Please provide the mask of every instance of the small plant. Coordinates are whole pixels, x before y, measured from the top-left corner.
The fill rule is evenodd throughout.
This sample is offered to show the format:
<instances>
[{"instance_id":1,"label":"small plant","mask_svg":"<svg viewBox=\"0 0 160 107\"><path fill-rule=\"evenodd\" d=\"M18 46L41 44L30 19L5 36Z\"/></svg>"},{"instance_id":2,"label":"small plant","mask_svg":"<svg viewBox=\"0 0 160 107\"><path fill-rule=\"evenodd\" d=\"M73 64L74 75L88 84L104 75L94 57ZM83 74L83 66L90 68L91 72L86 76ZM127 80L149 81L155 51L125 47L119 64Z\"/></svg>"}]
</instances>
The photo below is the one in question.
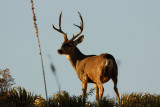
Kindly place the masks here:
<instances>
[{"instance_id":1,"label":"small plant","mask_svg":"<svg viewBox=\"0 0 160 107\"><path fill-rule=\"evenodd\" d=\"M17 87L19 88L15 88L9 89L5 91L0 91L0 103L1 107L22 107L22 106L24 107L33 106L34 103L37 97L36 95L30 94L32 93L25 91L27 90L20 88L22 87Z\"/></svg>"},{"instance_id":2,"label":"small plant","mask_svg":"<svg viewBox=\"0 0 160 107\"><path fill-rule=\"evenodd\" d=\"M56 94L54 94L53 98L50 99L50 103L53 104L53 102L55 106L58 107L83 107L83 103L82 96L70 96L68 92L64 91L61 91Z\"/></svg>"},{"instance_id":3,"label":"small plant","mask_svg":"<svg viewBox=\"0 0 160 107\"><path fill-rule=\"evenodd\" d=\"M0 90L3 91L7 90L8 89L13 85L15 84L14 80L10 74L9 69L7 69L1 70L0 68ZM1 77L2 77L2 78L1 79Z\"/></svg>"},{"instance_id":4,"label":"small plant","mask_svg":"<svg viewBox=\"0 0 160 107\"><path fill-rule=\"evenodd\" d=\"M109 98L109 96L107 97L103 97L103 99L102 100L98 102L96 106L99 107L113 107L117 106L116 100L114 99Z\"/></svg>"},{"instance_id":5,"label":"small plant","mask_svg":"<svg viewBox=\"0 0 160 107\"><path fill-rule=\"evenodd\" d=\"M43 76L45 91L46 95L46 99L48 99L47 90L46 81L45 77L45 73L43 61L42 53L40 43L39 37L38 28L36 21L37 19L36 20L36 15L34 9L34 5L33 0L31 0L31 4L33 17L34 28L35 28L37 40L38 41L39 53L41 61L42 69Z\"/></svg>"},{"instance_id":6,"label":"small plant","mask_svg":"<svg viewBox=\"0 0 160 107\"><path fill-rule=\"evenodd\" d=\"M121 100L119 105L122 107L147 107L145 106L149 107L151 106L156 107L160 106L160 95L152 95L148 93L143 93L145 94L141 93L133 93L129 94L126 94L122 95Z\"/></svg>"}]
</instances>

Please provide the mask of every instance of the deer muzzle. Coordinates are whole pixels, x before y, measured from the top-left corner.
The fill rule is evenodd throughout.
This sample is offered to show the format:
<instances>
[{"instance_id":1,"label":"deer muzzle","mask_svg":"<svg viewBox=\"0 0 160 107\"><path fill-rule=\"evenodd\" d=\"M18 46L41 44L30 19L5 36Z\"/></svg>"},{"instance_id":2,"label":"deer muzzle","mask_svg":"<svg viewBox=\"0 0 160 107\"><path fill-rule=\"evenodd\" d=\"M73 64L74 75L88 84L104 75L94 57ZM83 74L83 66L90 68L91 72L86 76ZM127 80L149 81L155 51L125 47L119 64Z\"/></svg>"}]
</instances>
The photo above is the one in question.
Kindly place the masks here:
<instances>
[{"instance_id":1,"label":"deer muzzle","mask_svg":"<svg viewBox=\"0 0 160 107\"><path fill-rule=\"evenodd\" d=\"M58 54L61 54L59 55L63 54L63 52L60 48L58 51L57 49Z\"/></svg>"}]
</instances>

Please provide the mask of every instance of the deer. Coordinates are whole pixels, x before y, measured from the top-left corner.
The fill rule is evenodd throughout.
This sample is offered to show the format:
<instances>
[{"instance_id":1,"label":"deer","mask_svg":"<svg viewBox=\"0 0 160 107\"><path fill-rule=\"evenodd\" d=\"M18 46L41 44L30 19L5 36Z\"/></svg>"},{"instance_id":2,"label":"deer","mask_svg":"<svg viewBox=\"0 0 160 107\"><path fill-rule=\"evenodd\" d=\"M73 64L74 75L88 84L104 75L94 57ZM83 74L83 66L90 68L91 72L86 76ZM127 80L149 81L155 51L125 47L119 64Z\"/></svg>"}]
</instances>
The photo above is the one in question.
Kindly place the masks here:
<instances>
[{"instance_id":1,"label":"deer","mask_svg":"<svg viewBox=\"0 0 160 107\"><path fill-rule=\"evenodd\" d=\"M65 34L61 27L61 23L62 11L59 16L59 28L56 28L53 23L52 25L54 30L55 30L62 34L64 38L64 40L60 49L57 50L58 54L63 55L65 55L75 70L78 76L78 77L82 83L82 98L85 98L87 89L87 84L89 83L93 83L94 85L96 100L99 101L102 99L104 91L103 84L104 83L108 82L111 79L113 81L114 89L118 101L120 100L117 84L118 78L117 80L118 74L118 67L115 59L112 55L107 53L103 53L99 55L86 55L81 52L77 47L77 45L81 43L83 41L84 37L85 36L80 34L82 33L84 24L83 21L81 14L78 12L80 19L81 19L80 26L75 24L73 25L80 29L80 32L72 37L71 39L68 39L67 34L66 32ZM100 95L99 93L100 91Z\"/></svg>"}]
</instances>

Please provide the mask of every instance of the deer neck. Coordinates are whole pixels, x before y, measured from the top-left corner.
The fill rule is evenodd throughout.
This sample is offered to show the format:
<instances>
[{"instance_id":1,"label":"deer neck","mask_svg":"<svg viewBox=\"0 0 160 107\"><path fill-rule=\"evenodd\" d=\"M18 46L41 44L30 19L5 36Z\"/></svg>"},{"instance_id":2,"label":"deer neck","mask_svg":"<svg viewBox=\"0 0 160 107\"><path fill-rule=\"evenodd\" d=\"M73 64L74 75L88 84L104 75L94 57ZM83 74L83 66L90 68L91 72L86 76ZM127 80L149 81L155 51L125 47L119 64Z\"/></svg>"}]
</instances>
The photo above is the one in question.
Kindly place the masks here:
<instances>
[{"instance_id":1,"label":"deer neck","mask_svg":"<svg viewBox=\"0 0 160 107\"><path fill-rule=\"evenodd\" d=\"M80 52L80 51L76 46L71 52L71 53L66 55L67 58L70 62L75 70L76 70L76 65L78 61L80 61L86 57L87 56Z\"/></svg>"}]
</instances>

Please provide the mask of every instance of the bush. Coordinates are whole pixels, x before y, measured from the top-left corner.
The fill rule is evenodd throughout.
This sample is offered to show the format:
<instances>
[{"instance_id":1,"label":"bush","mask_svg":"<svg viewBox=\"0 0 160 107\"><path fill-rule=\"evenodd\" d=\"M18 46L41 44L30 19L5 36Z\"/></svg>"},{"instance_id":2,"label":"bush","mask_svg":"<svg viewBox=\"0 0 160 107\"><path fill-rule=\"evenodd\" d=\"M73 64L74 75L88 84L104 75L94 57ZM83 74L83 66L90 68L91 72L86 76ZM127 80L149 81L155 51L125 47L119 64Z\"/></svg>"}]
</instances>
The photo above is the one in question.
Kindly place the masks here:
<instances>
[{"instance_id":1,"label":"bush","mask_svg":"<svg viewBox=\"0 0 160 107\"><path fill-rule=\"evenodd\" d=\"M53 102L55 106L58 107L80 107L81 106L82 107L83 105L82 96L70 96L68 92L64 91L61 91L56 94L54 94L54 97L50 99L50 103L51 101L53 105Z\"/></svg>"},{"instance_id":2,"label":"bush","mask_svg":"<svg viewBox=\"0 0 160 107\"><path fill-rule=\"evenodd\" d=\"M14 88L3 91L0 91L0 103L1 107L30 107L34 106L34 103L37 97L36 94L34 97L33 94L30 93L26 91L26 90L19 87L18 88Z\"/></svg>"},{"instance_id":3,"label":"bush","mask_svg":"<svg viewBox=\"0 0 160 107\"><path fill-rule=\"evenodd\" d=\"M0 91L4 91L8 89L13 85L15 84L14 80L10 74L10 73L9 69L7 69L1 70L0 68L0 77L3 77L1 78L0 79Z\"/></svg>"},{"instance_id":4,"label":"bush","mask_svg":"<svg viewBox=\"0 0 160 107\"><path fill-rule=\"evenodd\" d=\"M129 107L127 106L132 107L147 107L145 106L150 107L159 107L160 105L160 95L152 95L148 93L142 94L144 93L132 93L130 94L126 94L122 95L121 100L119 105L122 107Z\"/></svg>"}]
</instances>

